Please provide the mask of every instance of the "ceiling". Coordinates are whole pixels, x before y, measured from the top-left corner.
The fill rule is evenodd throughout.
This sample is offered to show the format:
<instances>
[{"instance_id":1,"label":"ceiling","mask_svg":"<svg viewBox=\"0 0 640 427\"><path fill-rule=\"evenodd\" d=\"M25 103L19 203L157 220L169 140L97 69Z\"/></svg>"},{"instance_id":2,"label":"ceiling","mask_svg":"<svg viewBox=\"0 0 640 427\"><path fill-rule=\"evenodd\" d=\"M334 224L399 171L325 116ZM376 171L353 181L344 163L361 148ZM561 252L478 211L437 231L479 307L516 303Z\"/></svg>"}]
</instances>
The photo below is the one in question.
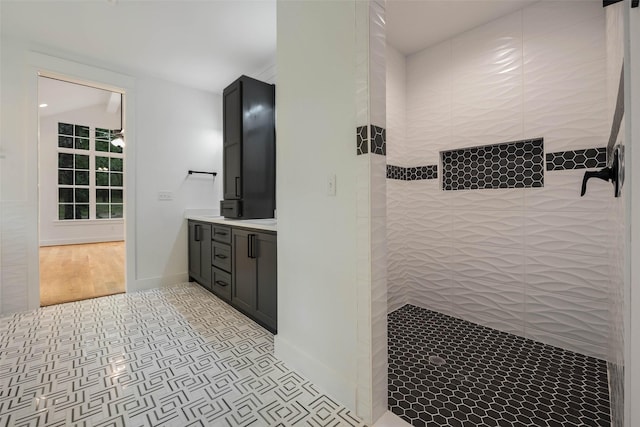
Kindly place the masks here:
<instances>
[{"instance_id":1,"label":"ceiling","mask_svg":"<svg viewBox=\"0 0 640 427\"><path fill-rule=\"evenodd\" d=\"M387 42L405 55L410 55L461 33L523 8L538 0L387 0L386 7L386 18Z\"/></svg>"},{"instance_id":2,"label":"ceiling","mask_svg":"<svg viewBox=\"0 0 640 427\"><path fill-rule=\"evenodd\" d=\"M47 52L58 53L75 60L89 58L93 64L125 73L149 75L195 88L219 93L241 74L254 74L274 64L276 48L276 0L217 0L201 1L183 0L161 1L105 0L79 1L46 1L1 0L2 35L31 40L35 46L48 47Z\"/></svg>"},{"instance_id":3,"label":"ceiling","mask_svg":"<svg viewBox=\"0 0 640 427\"><path fill-rule=\"evenodd\" d=\"M53 0L0 0L2 36L28 39L35 48L46 47L48 52L79 61L87 58L95 65L125 73L153 76L203 90L219 93L241 74L255 75L274 66L276 49L276 0L182 0L160 1L108 0L66 1ZM465 31L531 4L536 0L387 0L387 41L405 54L411 54Z\"/></svg>"},{"instance_id":4,"label":"ceiling","mask_svg":"<svg viewBox=\"0 0 640 427\"><path fill-rule=\"evenodd\" d=\"M101 105L107 110L112 96L112 92L82 85L71 83L49 78L41 77L38 81L38 100L39 104L46 103L48 107L39 108L39 114L43 117L92 106ZM112 112L118 111L121 98L119 94L115 94L116 105L111 105Z\"/></svg>"}]
</instances>

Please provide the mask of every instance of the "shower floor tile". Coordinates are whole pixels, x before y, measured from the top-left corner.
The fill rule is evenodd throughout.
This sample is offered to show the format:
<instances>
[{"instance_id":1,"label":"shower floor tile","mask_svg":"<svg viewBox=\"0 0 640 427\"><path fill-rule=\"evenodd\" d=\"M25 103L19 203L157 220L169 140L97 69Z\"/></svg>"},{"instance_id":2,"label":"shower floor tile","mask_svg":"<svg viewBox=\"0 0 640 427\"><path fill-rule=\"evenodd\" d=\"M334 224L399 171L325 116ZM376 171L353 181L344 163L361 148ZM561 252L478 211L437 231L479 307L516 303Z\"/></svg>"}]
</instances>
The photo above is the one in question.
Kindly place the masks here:
<instances>
[{"instance_id":1,"label":"shower floor tile","mask_svg":"<svg viewBox=\"0 0 640 427\"><path fill-rule=\"evenodd\" d=\"M156 290L119 295L47 307L0 318L0 427L17 426L249 426L364 426L355 415L318 390L313 384L286 366L273 356L273 335L199 286L190 283Z\"/></svg>"},{"instance_id":2,"label":"shower floor tile","mask_svg":"<svg viewBox=\"0 0 640 427\"><path fill-rule=\"evenodd\" d=\"M462 426L466 427L489 426L550 426L610 426L609 403L606 362L472 323L411 305L405 306L389 314L389 407L391 411L416 427Z\"/></svg>"}]
</instances>

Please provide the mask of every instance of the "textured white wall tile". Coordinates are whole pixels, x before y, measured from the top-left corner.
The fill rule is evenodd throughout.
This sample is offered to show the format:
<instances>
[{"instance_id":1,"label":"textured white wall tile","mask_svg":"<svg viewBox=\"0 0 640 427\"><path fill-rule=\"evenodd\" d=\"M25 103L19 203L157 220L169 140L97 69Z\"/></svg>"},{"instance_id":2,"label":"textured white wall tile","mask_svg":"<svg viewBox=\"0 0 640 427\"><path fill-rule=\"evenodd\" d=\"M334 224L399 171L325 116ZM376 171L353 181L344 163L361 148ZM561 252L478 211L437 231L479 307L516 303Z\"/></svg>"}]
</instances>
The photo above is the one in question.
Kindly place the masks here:
<instances>
[{"instance_id":1,"label":"textured white wall tile","mask_svg":"<svg viewBox=\"0 0 640 427\"><path fill-rule=\"evenodd\" d=\"M370 213L372 217L386 217L386 210L387 206L386 197L386 157L379 155L365 156L370 158Z\"/></svg>"},{"instance_id":2,"label":"textured white wall tile","mask_svg":"<svg viewBox=\"0 0 640 427\"><path fill-rule=\"evenodd\" d=\"M451 203L451 207L456 210L479 211L522 211L524 207L524 202L525 192L532 190L516 189L485 189L481 190L442 191L450 196Z\"/></svg>"},{"instance_id":3,"label":"textured white wall tile","mask_svg":"<svg viewBox=\"0 0 640 427\"><path fill-rule=\"evenodd\" d=\"M382 281L386 283L387 273L387 236L386 219L383 215L382 217L372 217L370 222L371 228L370 236L371 250L372 291L373 295L380 290L375 290L373 284L378 284Z\"/></svg>"},{"instance_id":4,"label":"textured white wall tile","mask_svg":"<svg viewBox=\"0 0 640 427\"><path fill-rule=\"evenodd\" d=\"M407 83L411 90L406 92L408 95L415 91L419 93L426 90L427 91L449 95L451 90L452 80L451 70L452 66L452 53L451 41L449 40L414 54L407 57Z\"/></svg>"},{"instance_id":5,"label":"textured white wall tile","mask_svg":"<svg viewBox=\"0 0 640 427\"><path fill-rule=\"evenodd\" d=\"M608 330L608 302L601 300L593 300L581 298L573 298L557 293L550 293L527 288L526 301L526 327L546 332L599 346L606 345Z\"/></svg>"},{"instance_id":6,"label":"textured white wall tile","mask_svg":"<svg viewBox=\"0 0 640 427\"><path fill-rule=\"evenodd\" d=\"M606 301L608 296L608 261L606 257L595 257L559 252L526 251L526 273L525 280L528 287L540 292L546 292L550 294L560 294L575 298L582 298Z\"/></svg>"},{"instance_id":7,"label":"textured white wall tile","mask_svg":"<svg viewBox=\"0 0 640 427\"><path fill-rule=\"evenodd\" d=\"M365 282L370 282L371 278L371 258L370 256L371 240L370 232L371 234L371 222L370 218L362 217L357 218L357 243L356 247L357 251L357 264L356 268L357 280Z\"/></svg>"},{"instance_id":8,"label":"textured white wall tile","mask_svg":"<svg viewBox=\"0 0 640 427\"><path fill-rule=\"evenodd\" d=\"M453 202L457 199L458 195L453 193L458 193L460 192L446 191L441 190L441 186L439 179L407 181L407 190L405 194L406 205L415 211L416 210L436 211L452 207ZM429 218L423 215L424 219ZM439 174L441 173L439 166Z\"/></svg>"},{"instance_id":9,"label":"textured white wall tile","mask_svg":"<svg viewBox=\"0 0 640 427\"><path fill-rule=\"evenodd\" d=\"M455 244L463 244L465 243L509 247L520 249L524 246L524 218L521 212L515 211L453 211L453 235Z\"/></svg>"},{"instance_id":10,"label":"textured white wall tile","mask_svg":"<svg viewBox=\"0 0 640 427\"><path fill-rule=\"evenodd\" d=\"M521 336L524 336L524 326L523 321L502 320L492 315L478 312L465 312L461 313L457 311L452 316L491 328L505 332Z\"/></svg>"},{"instance_id":11,"label":"textured white wall tile","mask_svg":"<svg viewBox=\"0 0 640 427\"><path fill-rule=\"evenodd\" d=\"M413 305L441 313L453 316L457 316L453 309L451 304L450 287L452 285L445 286L445 283L438 283L426 281L418 281L414 279L407 280L407 288L408 294L407 303Z\"/></svg>"},{"instance_id":12,"label":"textured white wall tile","mask_svg":"<svg viewBox=\"0 0 640 427\"><path fill-rule=\"evenodd\" d=\"M497 20L452 39L452 67L451 72L453 81L451 94L452 106L452 148L457 148L503 142L522 138L522 34L520 13L516 13Z\"/></svg>"},{"instance_id":13,"label":"textured white wall tile","mask_svg":"<svg viewBox=\"0 0 640 427\"><path fill-rule=\"evenodd\" d=\"M536 211L529 212L525 220L526 234L525 241L527 248L551 252L563 252L601 257L606 249L606 243L609 237L609 227L606 214L597 212L551 212Z\"/></svg>"},{"instance_id":14,"label":"textured white wall tile","mask_svg":"<svg viewBox=\"0 0 640 427\"><path fill-rule=\"evenodd\" d=\"M589 64L604 61L606 54L605 50L604 15L602 15L576 25L560 27L539 37L529 37L524 40L525 73L529 64L536 63L554 64L554 68L562 65L566 65L573 69L576 64Z\"/></svg>"},{"instance_id":15,"label":"textured white wall tile","mask_svg":"<svg viewBox=\"0 0 640 427\"><path fill-rule=\"evenodd\" d=\"M370 113L370 123L386 129L386 41L385 18L385 1L371 1L369 8L370 19L369 20L369 91Z\"/></svg>"},{"instance_id":16,"label":"textured white wall tile","mask_svg":"<svg viewBox=\"0 0 640 427\"><path fill-rule=\"evenodd\" d=\"M371 206L370 201L371 175L371 156L367 155L361 155L356 157L356 187L357 209L357 216L365 218L369 216ZM336 181L336 191L340 191L338 187L340 184Z\"/></svg>"},{"instance_id":17,"label":"textured white wall tile","mask_svg":"<svg viewBox=\"0 0 640 427\"><path fill-rule=\"evenodd\" d=\"M605 359L607 350L606 347L604 347L581 341L568 338L566 336L556 335L555 334L530 328L525 328L525 337L547 344L601 359Z\"/></svg>"},{"instance_id":18,"label":"textured white wall tile","mask_svg":"<svg viewBox=\"0 0 640 427\"><path fill-rule=\"evenodd\" d=\"M549 73L547 61L532 62L525 67L524 112L524 130L527 135L543 136L545 140L545 151L550 152L605 146L607 137L606 114L606 94L603 82L605 71L604 61L599 59L587 64L578 62L561 65Z\"/></svg>"},{"instance_id":19,"label":"textured white wall tile","mask_svg":"<svg viewBox=\"0 0 640 427\"><path fill-rule=\"evenodd\" d=\"M554 1L543 1L537 2L531 6L523 9L523 33L525 39L530 38L544 36L555 31L564 29L591 19L598 18L602 19L604 12L601 1L597 0L580 1L580 7L576 7L576 2L573 0L566 1L556 0Z\"/></svg>"},{"instance_id":20,"label":"textured white wall tile","mask_svg":"<svg viewBox=\"0 0 640 427\"><path fill-rule=\"evenodd\" d=\"M585 169L580 170L550 171L545 171L545 187L530 189L524 192L525 200L525 210L531 211L605 212L607 208L607 200L613 195L613 187L611 183L599 180L589 180L587 187L587 192L584 197L579 196Z\"/></svg>"},{"instance_id":21,"label":"textured white wall tile","mask_svg":"<svg viewBox=\"0 0 640 427\"><path fill-rule=\"evenodd\" d=\"M411 205L404 218L407 229L412 234L405 237L408 250L414 249L420 251L429 248L435 244L441 245L452 240L453 236L453 217L450 211L446 210L439 211L435 210L425 210ZM429 219L428 223L424 222L425 211L429 213L428 217Z\"/></svg>"},{"instance_id":22,"label":"textured white wall tile","mask_svg":"<svg viewBox=\"0 0 640 427\"><path fill-rule=\"evenodd\" d=\"M505 284L493 282L485 282L476 278L460 277L454 271L453 286L450 293L452 306L455 312L468 320L467 315L479 315L484 317L498 320L502 322L514 324L515 328L523 331L524 315L524 290L522 282Z\"/></svg>"},{"instance_id":23,"label":"textured white wall tile","mask_svg":"<svg viewBox=\"0 0 640 427\"><path fill-rule=\"evenodd\" d=\"M503 248L492 246L472 245L464 243L455 246L453 250L453 254L451 258L451 267L455 278L474 280L481 280L485 282L503 284L511 284L514 286L521 286L524 281L524 254L522 249L518 250L511 248Z\"/></svg>"},{"instance_id":24,"label":"textured white wall tile","mask_svg":"<svg viewBox=\"0 0 640 427\"><path fill-rule=\"evenodd\" d=\"M406 129L406 61L404 56L391 46L387 44L387 59L386 92L387 105L386 112L387 160L388 164L397 165L404 164L404 156Z\"/></svg>"},{"instance_id":25,"label":"textured white wall tile","mask_svg":"<svg viewBox=\"0 0 640 427\"><path fill-rule=\"evenodd\" d=\"M500 99L494 99L476 104L453 101L452 108L456 113L451 122L452 128L456 130L451 137L451 146L447 149L454 149L506 142L523 139L522 124L522 95L520 87L514 87L510 94L504 96Z\"/></svg>"},{"instance_id":26,"label":"textured white wall tile","mask_svg":"<svg viewBox=\"0 0 640 427\"><path fill-rule=\"evenodd\" d=\"M357 126L362 126L370 124L369 113L369 12L368 10L369 6L368 2L355 2L355 9L356 55L355 61L356 83L356 114Z\"/></svg>"}]
</instances>

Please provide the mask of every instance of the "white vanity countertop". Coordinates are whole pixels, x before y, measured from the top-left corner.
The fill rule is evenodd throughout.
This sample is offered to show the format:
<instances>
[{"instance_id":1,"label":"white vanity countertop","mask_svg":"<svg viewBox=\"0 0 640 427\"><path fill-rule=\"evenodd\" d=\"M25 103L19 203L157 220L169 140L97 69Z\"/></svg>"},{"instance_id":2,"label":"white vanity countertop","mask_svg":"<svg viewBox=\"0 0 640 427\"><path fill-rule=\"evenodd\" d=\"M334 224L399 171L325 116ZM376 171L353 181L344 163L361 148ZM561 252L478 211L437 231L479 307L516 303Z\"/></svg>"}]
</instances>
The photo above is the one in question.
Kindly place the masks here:
<instances>
[{"instance_id":1,"label":"white vanity countertop","mask_svg":"<svg viewBox=\"0 0 640 427\"><path fill-rule=\"evenodd\" d=\"M272 218L268 219L249 219L245 220L229 219L219 216L195 215L186 215L187 219L219 224L233 226L243 227L268 231L277 231L277 220Z\"/></svg>"}]
</instances>

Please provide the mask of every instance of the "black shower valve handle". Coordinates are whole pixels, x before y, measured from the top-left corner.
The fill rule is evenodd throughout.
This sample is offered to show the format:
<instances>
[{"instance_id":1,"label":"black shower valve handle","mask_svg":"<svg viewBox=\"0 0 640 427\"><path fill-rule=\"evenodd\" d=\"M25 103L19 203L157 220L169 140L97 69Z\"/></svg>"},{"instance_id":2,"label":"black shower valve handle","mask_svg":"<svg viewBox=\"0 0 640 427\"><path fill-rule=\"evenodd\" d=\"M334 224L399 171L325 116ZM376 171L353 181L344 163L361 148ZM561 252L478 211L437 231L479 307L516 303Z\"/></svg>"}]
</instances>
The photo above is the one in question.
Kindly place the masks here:
<instances>
[{"instance_id":1,"label":"black shower valve handle","mask_svg":"<svg viewBox=\"0 0 640 427\"><path fill-rule=\"evenodd\" d=\"M609 167L606 167L598 171L586 171L582 180L581 197L585 195L586 192L587 182L590 178L597 178L601 179L605 181L613 181L613 169Z\"/></svg>"}]
</instances>

